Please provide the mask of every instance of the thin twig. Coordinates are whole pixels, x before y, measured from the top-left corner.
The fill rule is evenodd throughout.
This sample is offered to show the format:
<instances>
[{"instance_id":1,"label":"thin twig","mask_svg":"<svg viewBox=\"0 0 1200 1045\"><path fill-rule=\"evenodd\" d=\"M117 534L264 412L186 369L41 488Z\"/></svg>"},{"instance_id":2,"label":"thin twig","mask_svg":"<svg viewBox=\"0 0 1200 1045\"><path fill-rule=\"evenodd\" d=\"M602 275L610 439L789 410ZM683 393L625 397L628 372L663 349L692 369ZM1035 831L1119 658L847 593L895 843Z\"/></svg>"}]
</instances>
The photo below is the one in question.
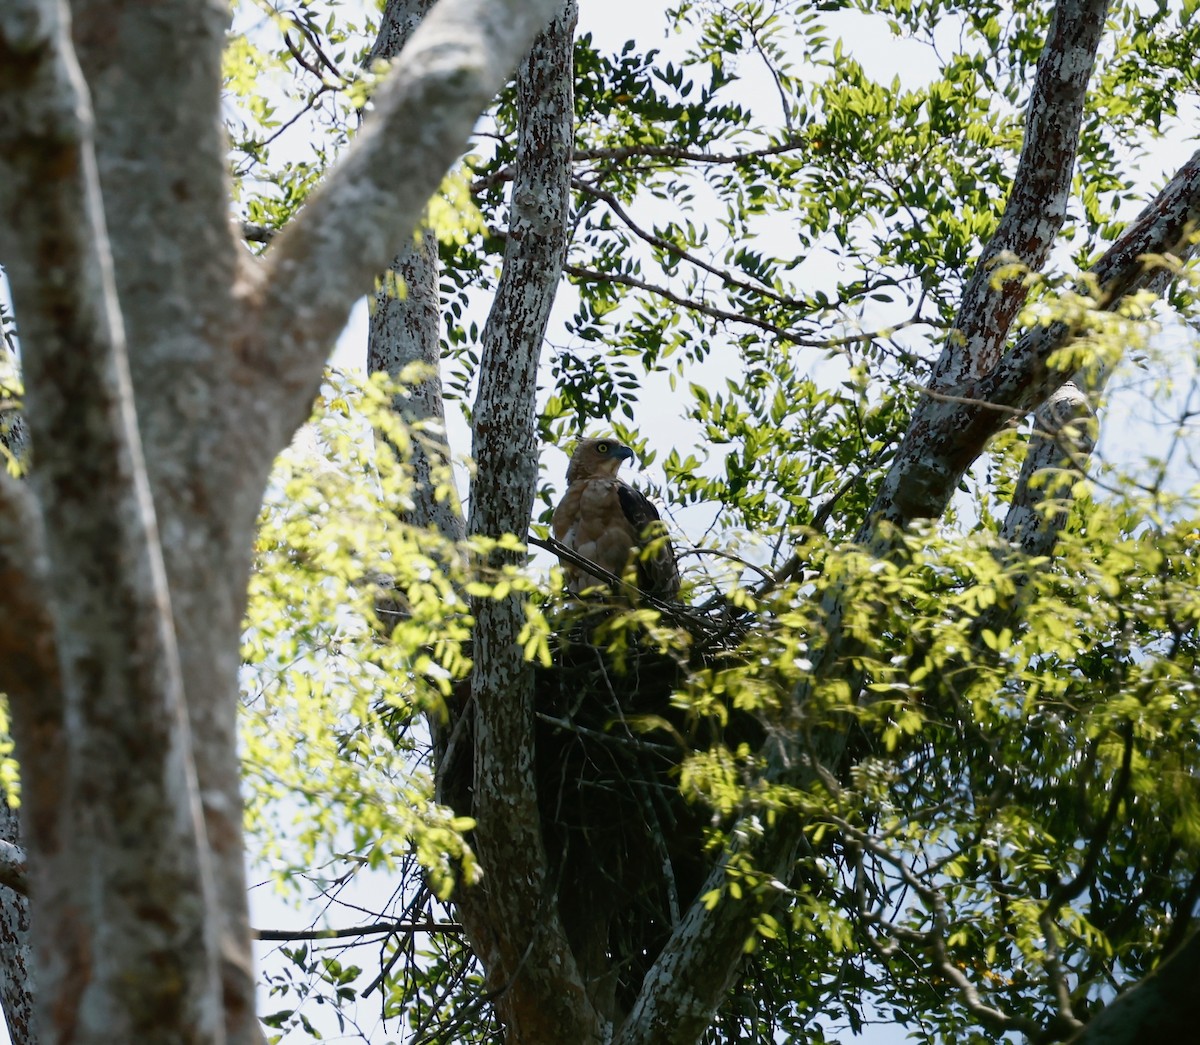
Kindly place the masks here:
<instances>
[{"instance_id":1,"label":"thin twig","mask_svg":"<svg viewBox=\"0 0 1200 1045\"><path fill-rule=\"evenodd\" d=\"M288 941L337 939L379 934L411 934L419 932L461 934L464 930L460 922L424 921L405 921L381 922L368 925L333 929L293 930L267 929L252 929L253 938L265 941Z\"/></svg>"}]
</instances>

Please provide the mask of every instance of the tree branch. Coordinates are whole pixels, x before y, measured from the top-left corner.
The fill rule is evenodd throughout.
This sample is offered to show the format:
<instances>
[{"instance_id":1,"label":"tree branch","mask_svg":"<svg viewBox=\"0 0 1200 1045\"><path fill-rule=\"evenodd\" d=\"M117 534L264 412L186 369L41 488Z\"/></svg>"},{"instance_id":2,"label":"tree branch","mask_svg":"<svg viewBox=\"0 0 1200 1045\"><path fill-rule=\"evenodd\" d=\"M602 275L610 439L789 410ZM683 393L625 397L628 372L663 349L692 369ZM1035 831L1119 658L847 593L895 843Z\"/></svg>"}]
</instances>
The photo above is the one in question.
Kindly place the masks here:
<instances>
[{"instance_id":1,"label":"tree branch","mask_svg":"<svg viewBox=\"0 0 1200 1045\"><path fill-rule=\"evenodd\" d=\"M1200 932L1197 932L1153 973L1122 994L1070 1040L1069 1045L1147 1045L1154 1042L1182 1042L1194 1037L1196 1024L1195 1007L1196 992L1200 985Z\"/></svg>"},{"instance_id":2,"label":"tree branch","mask_svg":"<svg viewBox=\"0 0 1200 1045\"><path fill-rule=\"evenodd\" d=\"M397 249L413 231L450 163L461 153L471 127L555 9L558 0L441 0L413 33L388 78L373 97L373 111L350 150L302 210L272 244L255 279L264 286L257 324L273 334L252 359L274 382L281 377L293 428L305 419L332 341L345 323L353 303L371 288L373 278L385 268Z\"/></svg>"},{"instance_id":3,"label":"tree branch","mask_svg":"<svg viewBox=\"0 0 1200 1045\"><path fill-rule=\"evenodd\" d=\"M465 522L458 496L437 498L439 486L455 485L450 466L451 455L446 433L440 369L440 339L441 307L438 284L438 249L435 234L423 228L392 259L385 277L379 281L369 322L366 366L369 372L383 371L397 378L410 363L423 363L426 373L393 402L393 409L409 424L426 426L410 446L414 480L412 521L419 526L433 526L449 540L460 540L465 534ZM368 67L376 61L394 59L433 6L432 0L388 0L378 36L367 60Z\"/></svg>"},{"instance_id":4,"label":"tree branch","mask_svg":"<svg viewBox=\"0 0 1200 1045\"><path fill-rule=\"evenodd\" d=\"M385 934L411 934L419 932L459 934L464 930L460 923L428 920L419 922L411 921L380 922L362 926L346 927L334 929L294 930L252 929L254 938L263 941L289 941L355 938L368 935Z\"/></svg>"},{"instance_id":5,"label":"tree branch","mask_svg":"<svg viewBox=\"0 0 1200 1045\"><path fill-rule=\"evenodd\" d=\"M742 153L715 153L692 150L682 146L633 145L620 147L580 149L573 152L573 159L577 162L586 162L598 160L617 161L628 159L669 159L683 162L710 165L734 165L794 151L808 145L807 139L802 137L791 137L778 145L748 150Z\"/></svg>"},{"instance_id":6,"label":"tree branch","mask_svg":"<svg viewBox=\"0 0 1200 1045\"><path fill-rule=\"evenodd\" d=\"M53 0L12 0L0 16L0 240L21 325L28 419L37 457L30 479L41 510L52 613L64 699L59 719L57 693L19 694L12 707L24 783L37 805L26 823L34 873L45 885L34 893L40 1019L51 1038L68 1029L80 1038L220 1035L222 1006L209 915L213 901L198 817L175 637L137 425L94 155L89 99L72 48L64 4ZM84 981L109 999L107 1006L85 1005ZM148 843L133 849L122 843L131 833ZM46 756L56 749L66 756L53 765Z\"/></svg>"},{"instance_id":7,"label":"tree branch","mask_svg":"<svg viewBox=\"0 0 1200 1045\"><path fill-rule=\"evenodd\" d=\"M859 540L873 541L880 519L901 526L917 518L938 518L964 473L1007 418L998 407L1025 412L1039 404L1071 375L1050 368L1047 361L1078 332L1069 323L1058 321L1026 331L988 374L951 391L954 398L925 397L918 405L899 453L878 493ZM1200 151L1196 152L1103 255L1089 273L1098 288L1099 306L1113 311L1127 295L1141 289L1161 290L1168 281L1163 272L1173 273L1196 252L1195 234L1200 221Z\"/></svg>"},{"instance_id":8,"label":"tree branch","mask_svg":"<svg viewBox=\"0 0 1200 1045\"><path fill-rule=\"evenodd\" d=\"M580 281L615 284L645 291L681 307L689 309L719 321L743 324L766 332L785 342L799 346L828 350L871 341L891 336L897 332L913 326L938 326L937 322L915 315L894 325L883 329L824 339L805 337L793 330L743 312L733 312L675 292L665 287L651 283L623 273L609 273L568 264L563 267L567 274Z\"/></svg>"},{"instance_id":9,"label":"tree branch","mask_svg":"<svg viewBox=\"0 0 1200 1045\"><path fill-rule=\"evenodd\" d=\"M599 1018L590 1003L560 915L543 840L532 754L534 733L533 674L517 640L526 620L520 596L473 601L476 628L471 692L475 711L475 782L476 844L484 874L481 889L498 959L488 970L490 987L499 988L497 1002L511 1040L590 1041L600 1037ZM470 501L468 533L494 537L528 530L537 477L535 401L537 373L545 331L565 259L573 130L572 52L576 14L575 0L566 1L519 71L517 86L518 124L517 157L503 272L483 334L478 395L473 412L473 455L477 463Z\"/></svg>"},{"instance_id":10,"label":"tree branch","mask_svg":"<svg viewBox=\"0 0 1200 1045\"><path fill-rule=\"evenodd\" d=\"M650 246L676 259L685 261L720 280L724 285L761 297L790 309L800 309L806 307L806 303L778 292L761 284L741 279L729 271L709 263L681 247L677 244L641 227L633 218L613 193L590 184L585 179L577 177L572 179L573 187L582 194L604 202L616 217L636 236Z\"/></svg>"},{"instance_id":11,"label":"tree branch","mask_svg":"<svg viewBox=\"0 0 1200 1045\"><path fill-rule=\"evenodd\" d=\"M894 531L880 522L902 525L913 518L939 516L966 468L1005 419L1005 414L982 404L1029 408L1068 376L1038 385L1047 357L1067 337L1067 329L1047 335L1044 327L1024 337L1002 362L992 368L1019 304L990 286L990 276L980 275L959 313L963 337L949 339L933 385L936 391L978 401L972 404L922 399L897 458L882 486L859 539L881 554L893 545ZM1040 266L1062 221L1086 83L1103 23L1102 0L1064 0L1058 5L1038 73L1023 156L1010 205L1013 217L1002 226L985 256L981 271L1008 250L1033 267ZM619 1042L626 1045L644 1041L683 1042L707 1024L737 966L741 946L751 931L758 904L725 896L706 918L699 901L693 905L649 974ZM802 750L803 737L779 736L768 747L769 777L803 785L815 773L815 761ZM786 879L800 831L785 822L752 847L755 866ZM836 671L846 664L851 640L839 631L845 594L832 590L824 600L830 638L821 651L816 674ZM1166 250L1177 248L1186 226L1150 220ZM844 749L845 736L829 736L823 756L835 761ZM724 886L724 866L718 866L701 892ZM1163 211L1180 189L1169 187L1150 207ZM1179 213L1186 216L1198 201L1194 186ZM808 691L806 683L793 695L796 707L803 707ZM964 378L985 373L990 377L963 386ZM1021 401L1035 386L1041 395ZM1027 364L1018 371L1009 368L1019 360ZM1123 292L1138 284L1132 276ZM1107 281L1117 286L1115 272Z\"/></svg>"},{"instance_id":12,"label":"tree branch","mask_svg":"<svg viewBox=\"0 0 1200 1045\"><path fill-rule=\"evenodd\" d=\"M1085 473L1086 463L1095 445L1096 417L1087 396L1070 380L1055 391L1037 411L1026 455L1001 532L1003 540L1019 545L1025 555L1032 557L1049 555L1068 516L1067 503L1071 488ZM1059 501L1057 508L1047 509L1049 501Z\"/></svg>"},{"instance_id":13,"label":"tree branch","mask_svg":"<svg viewBox=\"0 0 1200 1045\"><path fill-rule=\"evenodd\" d=\"M1087 88L1105 21L1107 0L1058 0L1038 65L1029 105L1023 147L1005 211L964 291L955 326L958 330L947 339L930 384L940 390L957 387L966 380L986 373L994 367L1013 321L1027 294L1020 278L996 281L994 267L1007 260L1016 260L1033 272L1041 269L1065 219Z\"/></svg>"}]
</instances>

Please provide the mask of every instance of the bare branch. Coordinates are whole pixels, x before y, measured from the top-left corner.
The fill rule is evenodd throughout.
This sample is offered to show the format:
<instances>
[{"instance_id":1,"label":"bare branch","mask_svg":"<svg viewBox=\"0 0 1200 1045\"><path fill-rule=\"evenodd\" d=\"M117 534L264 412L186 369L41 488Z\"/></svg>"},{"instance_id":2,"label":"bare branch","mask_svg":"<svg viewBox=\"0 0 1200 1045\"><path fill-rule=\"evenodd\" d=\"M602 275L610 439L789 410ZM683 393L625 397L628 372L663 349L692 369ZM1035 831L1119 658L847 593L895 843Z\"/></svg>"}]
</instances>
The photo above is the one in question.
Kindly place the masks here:
<instances>
[{"instance_id":1,"label":"bare branch","mask_svg":"<svg viewBox=\"0 0 1200 1045\"><path fill-rule=\"evenodd\" d=\"M399 934L408 935L421 932L459 934L464 930L460 923L428 920L424 921L389 921L373 923L368 925L330 929L296 930L252 929L253 938L264 941L285 941L341 939L383 934L392 935Z\"/></svg>"},{"instance_id":2,"label":"bare branch","mask_svg":"<svg viewBox=\"0 0 1200 1045\"><path fill-rule=\"evenodd\" d=\"M715 153L692 150L682 146L633 145L609 148L578 149L574 152L573 159L578 162L587 162L596 160L617 161L628 159L669 159L684 162L711 165L734 165L772 156L788 153L807 146L809 141L803 137L791 137L777 145L748 150L741 153Z\"/></svg>"},{"instance_id":3,"label":"bare branch","mask_svg":"<svg viewBox=\"0 0 1200 1045\"><path fill-rule=\"evenodd\" d=\"M766 299L792 309L806 308L806 303L778 292L760 283L753 283L735 276L732 272L711 264L675 243L641 227L633 218L613 193L599 188L580 178L572 178L572 184L576 191L604 202L626 227L645 243L675 258L686 261L697 268L716 277L725 285Z\"/></svg>"},{"instance_id":4,"label":"bare branch","mask_svg":"<svg viewBox=\"0 0 1200 1045\"><path fill-rule=\"evenodd\" d=\"M866 343L891 336L897 332L915 326L937 326L936 322L915 315L892 326L877 330L823 339L805 337L794 331L746 313L729 311L695 298L690 298L669 289L626 274L602 272L567 263L563 268L567 274L581 281L621 285L645 291L681 307L686 308L720 321L747 325L771 334L782 341L800 346L826 350Z\"/></svg>"},{"instance_id":5,"label":"bare branch","mask_svg":"<svg viewBox=\"0 0 1200 1045\"><path fill-rule=\"evenodd\" d=\"M575 149L571 159L576 163L587 163L595 161L610 161L615 164L628 159L657 159L707 165L735 165L794 151L809 144L805 138L790 138L779 145L747 150L742 153L723 154L697 151L680 146L635 145L605 148ZM509 165L471 183L471 192L477 196L489 188L512 180L513 170Z\"/></svg>"}]
</instances>

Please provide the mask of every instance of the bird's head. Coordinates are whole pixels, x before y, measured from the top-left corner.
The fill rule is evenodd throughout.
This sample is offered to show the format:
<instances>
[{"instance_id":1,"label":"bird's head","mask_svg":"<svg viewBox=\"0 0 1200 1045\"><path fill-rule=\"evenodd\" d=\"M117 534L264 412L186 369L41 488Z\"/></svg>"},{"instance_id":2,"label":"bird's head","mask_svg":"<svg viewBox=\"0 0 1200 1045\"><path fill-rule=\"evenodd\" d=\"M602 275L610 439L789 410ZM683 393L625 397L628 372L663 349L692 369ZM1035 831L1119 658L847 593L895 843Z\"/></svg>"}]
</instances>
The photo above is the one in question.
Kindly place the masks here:
<instances>
[{"instance_id":1,"label":"bird's head","mask_svg":"<svg viewBox=\"0 0 1200 1045\"><path fill-rule=\"evenodd\" d=\"M586 438L578 443L567 469L567 478L569 482L581 479L601 477L613 477L622 463L635 457L633 451L621 443L611 438Z\"/></svg>"}]
</instances>

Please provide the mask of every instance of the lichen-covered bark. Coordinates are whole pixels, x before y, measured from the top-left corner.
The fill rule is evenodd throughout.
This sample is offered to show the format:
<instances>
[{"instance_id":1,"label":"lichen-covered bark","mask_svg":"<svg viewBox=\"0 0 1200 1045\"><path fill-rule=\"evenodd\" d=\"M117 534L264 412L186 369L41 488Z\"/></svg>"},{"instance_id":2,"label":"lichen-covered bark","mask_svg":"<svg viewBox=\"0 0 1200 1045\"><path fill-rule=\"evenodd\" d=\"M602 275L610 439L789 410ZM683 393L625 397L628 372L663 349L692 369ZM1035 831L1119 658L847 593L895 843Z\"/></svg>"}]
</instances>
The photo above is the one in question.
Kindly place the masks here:
<instances>
[{"instance_id":1,"label":"lichen-covered bark","mask_svg":"<svg viewBox=\"0 0 1200 1045\"><path fill-rule=\"evenodd\" d=\"M28 421L37 461L30 480L39 507L47 564L45 603L53 624L63 700L59 727L66 763L53 768L38 759L37 726L46 726L36 687L10 696L27 788L62 797L50 838L32 817L35 943L39 972L38 1020L43 1041L107 1041L155 1036L164 1041L213 1041L221 1023L214 941L207 916L213 900L197 805L180 673L163 564L132 405L129 375L96 174L86 89L72 54L63 4L29 1L7 5L0 31L0 241L22 327Z\"/></svg>"},{"instance_id":2,"label":"lichen-covered bark","mask_svg":"<svg viewBox=\"0 0 1200 1045\"><path fill-rule=\"evenodd\" d=\"M1067 382L1053 393L1035 413L1034 429L1009 510L1001 530L1001 537L1029 556L1049 556L1065 521L1072 487L1085 471L1087 461L1095 444L1096 429L1095 416L1087 397L1074 382Z\"/></svg>"},{"instance_id":3,"label":"lichen-covered bark","mask_svg":"<svg viewBox=\"0 0 1200 1045\"><path fill-rule=\"evenodd\" d=\"M390 62L398 56L415 31L434 5L434 0L387 0L382 14L376 39L364 63L366 68L371 69L380 61Z\"/></svg>"},{"instance_id":4,"label":"lichen-covered bark","mask_svg":"<svg viewBox=\"0 0 1200 1045\"><path fill-rule=\"evenodd\" d=\"M381 371L397 377L412 363L421 363L427 372L394 402L397 413L414 428L410 459L415 482L411 520L419 525L431 525L448 538L456 541L465 536L465 521L457 495L438 497L438 488L452 481L448 473L450 449L446 433L440 370L440 300L438 290L438 256L436 239L428 232L396 255L389 268L392 278L384 280L376 294L369 327L367 365L370 372ZM393 279L403 283L403 293L396 293Z\"/></svg>"},{"instance_id":5,"label":"lichen-covered bark","mask_svg":"<svg viewBox=\"0 0 1200 1045\"><path fill-rule=\"evenodd\" d=\"M1012 416L1033 409L1070 376L1048 367L1049 358L1075 333L1063 321L1033 328L1015 342L993 369L982 377L955 388L953 397L929 396L919 403L897 457L878 494L862 539L871 541L881 519L901 526L914 519L939 517L959 480L993 434ZM1192 156L1162 191L1112 245L1091 270L1100 287L1104 307L1115 307L1122 297L1144 287L1162 287L1162 273L1145 255L1170 255L1184 261L1197 249L1190 237L1200 222L1200 152Z\"/></svg>"},{"instance_id":6,"label":"lichen-covered bark","mask_svg":"<svg viewBox=\"0 0 1200 1045\"><path fill-rule=\"evenodd\" d=\"M410 387L408 394L394 403L397 412L420 432L410 450L415 482L411 520L419 525L431 525L452 541L465 536L465 522L458 497L437 497L438 469L449 464L450 450L445 430L445 415L440 374L440 299L438 283L438 251L435 237L427 232L401 248L388 267L388 274L377 289L369 324L367 366L369 372L383 371L395 377L414 362L424 365L427 375ZM432 0L389 0L384 10L378 37L367 59L368 67L381 60L390 61L399 53L432 6Z\"/></svg>"},{"instance_id":7,"label":"lichen-covered bark","mask_svg":"<svg viewBox=\"0 0 1200 1045\"><path fill-rule=\"evenodd\" d=\"M560 918L543 843L534 774L533 675L517 640L524 622L521 599L477 600L472 694L475 711L475 842L485 877L477 892L461 898L474 941L492 961L487 973L494 987L504 989L497 999L509 1042L597 1041L602 1029L599 1018L589 1002ZM576 10L574 0L568 1L533 48L518 77L519 129L508 238L500 284L484 331L479 390L473 413L473 452L477 469L470 500L469 533L495 537L527 531L536 484L535 391L543 338L565 256L573 127L571 56Z\"/></svg>"},{"instance_id":8,"label":"lichen-covered bark","mask_svg":"<svg viewBox=\"0 0 1200 1045\"><path fill-rule=\"evenodd\" d=\"M739 899L727 893L726 860L717 864L645 979L635 1005L614 1039L614 1045L694 1045L713 1022L714 1016L736 976L743 959L745 943L753 931L753 918L773 905L778 897L773 889L761 895L748 892ZM754 852L753 866L780 882L789 881L800 836L798 821L782 818ZM721 901L709 911L701 898L712 889L723 891Z\"/></svg>"},{"instance_id":9,"label":"lichen-covered bark","mask_svg":"<svg viewBox=\"0 0 1200 1045\"><path fill-rule=\"evenodd\" d=\"M147 5L109 0L82 0L74 5L76 47L92 93L97 133L97 156L106 210L115 215L110 234L141 433L153 450L146 462L160 525L206 829L217 892L226 1032L233 1042L258 1040L249 942L235 721L239 631L244 602L243 585L211 583L213 576L243 578L250 567L246 535L256 513L262 462L250 470L228 440L234 429L246 441L262 439L262 422L234 376L232 289L238 256L227 218L229 191L222 164L226 146L220 120L220 61L228 12L215 0Z\"/></svg>"},{"instance_id":10,"label":"lichen-covered bark","mask_svg":"<svg viewBox=\"0 0 1200 1045\"><path fill-rule=\"evenodd\" d=\"M933 372L930 387L940 390L954 387L988 372L996 363L1014 319L1026 297L1021 278L995 280L996 265L1012 260L1033 271L1041 270L1065 219L1087 88L1104 26L1108 0L1060 0L1055 9L1039 61L1028 110L1023 146L1004 213L964 291L957 318Z\"/></svg>"},{"instance_id":11,"label":"lichen-covered bark","mask_svg":"<svg viewBox=\"0 0 1200 1045\"><path fill-rule=\"evenodd\" d=\"M218 93L227 8L215 0L79 0L72 48L63 0L14 0L0 5L0 246L21 327L28 424L36 450L29 488L0 475L0 653L27 644L22 658L0 658L0 682L9 693L24 784L41 1041L256 1041L234 729L240 625L255 517L271 461L307 414L325 357L352 305L415 227L426 200L461 149L476 117L554 9L553 0L443 0L390 79L353 154L261 265L239 256L230 229Z\"/></svg>"},{"instance_id":12,"label":"lichen-covered bark","mask_svg":"<svg viewBox=\"0 0 1200 1045\"><path fill-rule=\"evenodd\" d=\"M27 860L20 846L19 818L16 809L9 804L9 796L0 791L0 837L3 841L5 870L4 885L0 886L0 997L10 1041L34 1044L38 1041L37 1025L34 1006L35 988L30 940Z\"/></svg>"}]
</instances>

